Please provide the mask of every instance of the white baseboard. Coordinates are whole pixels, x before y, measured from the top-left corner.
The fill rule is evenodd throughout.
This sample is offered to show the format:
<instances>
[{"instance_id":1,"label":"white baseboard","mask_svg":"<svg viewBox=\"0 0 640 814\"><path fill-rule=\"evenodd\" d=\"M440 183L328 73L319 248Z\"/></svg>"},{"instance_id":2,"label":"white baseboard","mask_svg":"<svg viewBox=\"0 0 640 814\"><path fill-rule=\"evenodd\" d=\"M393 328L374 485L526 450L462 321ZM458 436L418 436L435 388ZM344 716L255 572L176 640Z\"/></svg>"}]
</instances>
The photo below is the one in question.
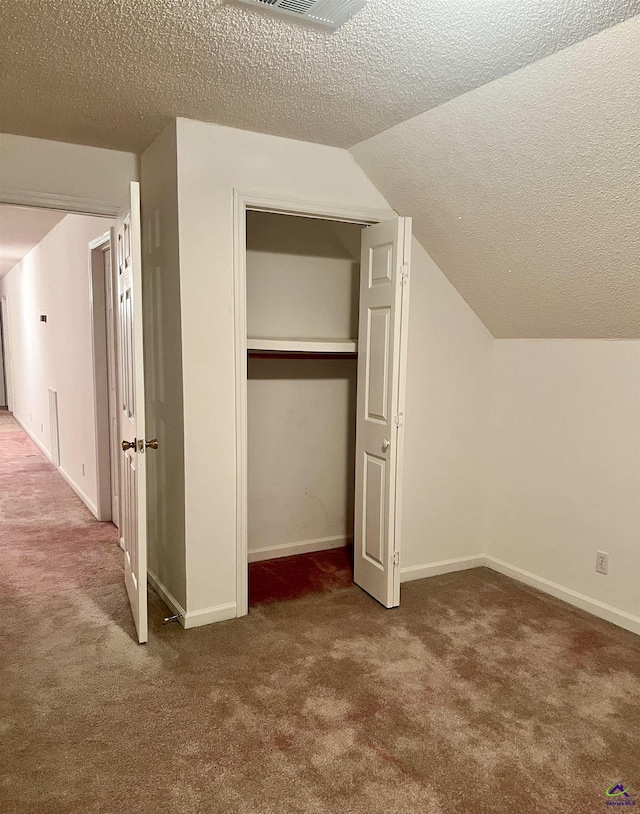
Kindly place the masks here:
<instances>
[{"instance_id":1,"label":"white baseboard","mask_svg":"<svg viewBox=\"0 0 640 814\"><path fill-rule=\"evenodd\" d=\"M640 618L579 593L491 556L485 556L485 563L489 568L555 597L636 634L640 634Z\"/></svg>"},{"instance_id":2,"label":"white baseboard","mask_svg":"<svg viewBox=\"0 0 640 814\"><path fill-rule=\"evenodd\" d=\"M453 572L470 569L486 565L484 555L471 556L451 559L423 565L405 567L401 568L400 582L404 582L421 579Z\"/></svg>"},{"instance_id":3,"label":"white baseboard","mask_svg":"<svg viewBox=\"0 0 640 814\"><path fill-rule=\"evenodd\" d=\"M184 620L187 612L184 609L171 593L155 574L148 570L147 575L148 580L154 589L165 603L179 618L180 623L184 626Z\"/></svg>"},{"instance_id":4,"label":"white baseboard","mask_svg":"<svg viewBox=\"0 0 640 814\"><path fill-rule=\"evenodd\" d=\"M17 414L13 413L13 417L39 448L43 453L46 456L47 460L51 462L50 452L45 448L41 441L37 438L29 428L21 419Z\"/></svg>"},{"instance_id":5,"label":"white baseboard","mask_svg":"<svg viewBox=\"0 0 640 814\"><path fill-rule=\"evenodd\" d=\"M14 413L13 417L39 448L48 460L57 470L73 490L75 493L89 509L96 519L98 519L98 507L61 466L58 466L52 461L50 453L41 442L21 419Z\"/></svg>"},{"instance_id":6,"label":"white baseboard","mask_svg":"<svg viewBox=\"0 0 640 814\"><path fill-rule=\"evenodd\" d=\"M596 600L496 558L488 555L477 555L436 562L428 564L401 568L401 582L405 582L478 567L484 566L537 589L636 634L640 634L640 618Z\"/></svg>"},{"instance_id":7,"label":"white baseboard","mask_svg":"<svg viewBox=\"0 0 640 814\"><path fill-rule=\"evenodd\" d=\"M168 607L179 617L179 622L184 628L188 629L236 618L237 613L236 602L191 612L187 612L155 574L148 570L147 574L149 582Z\"/></svg>"},{"instance_id":8,"label":"white baseboard","mask_svg":"<svg viewBox=\"0 0 640 814\"><path fill-rule=\"evenodd\" d=\"M237 618L237 606L235 602L185 613L183 625L185 629L188 629Z\"/></svg>"},{"instance_id":9,"label":"white baseboard","mask_svg":"<svg viewBox=\"0 0 640 814\"><path fill-rule=\"evenodd\" d=\"M59 472L80 499L84 502L96 519L99 519L97 514L99 514L97 505L92 501L65 471L61 466L55 468L57 468Z\"/></svg>"},{"instance_id":10,"label":"white baseboard","mask_svg":"<svg viewBox=\"0 0 640 814\"><path fill-rule=\"evenodd\" d=\"M251 550L248 553L248 562L253 562L262 561L295 555L339 548L343 547L351 543L352 538L345 536L335 536L304 541L287 543Z\"/></svg>"}]
</instances>

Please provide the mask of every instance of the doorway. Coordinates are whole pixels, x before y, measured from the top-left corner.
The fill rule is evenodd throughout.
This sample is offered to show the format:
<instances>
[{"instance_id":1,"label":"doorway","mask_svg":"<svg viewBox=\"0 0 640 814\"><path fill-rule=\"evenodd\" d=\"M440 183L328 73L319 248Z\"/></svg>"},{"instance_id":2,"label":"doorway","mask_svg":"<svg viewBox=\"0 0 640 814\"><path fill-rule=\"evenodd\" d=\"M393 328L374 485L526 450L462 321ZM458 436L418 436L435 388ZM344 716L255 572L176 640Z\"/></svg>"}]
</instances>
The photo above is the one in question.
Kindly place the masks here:
<instances>
[{"instance_id":1,"label":"doorway","mask_svg":"<svg viewBox=\"0 0 640 814\"><path fill-rule=\"evenodd\" d=\"M144 452L158 447L157 439L144 439L144 393L140 216L139 183L130 182L122 205L112 211L105 204L98 213L86 214L84 200L56 197L56 211L42 209L38 196L20 195L20 206L0 206L16 212L11 229L2 228L2 234L20 235L15 225L25 211L38 220L37 227L22 234L32 242L12 240L9 255L0 257L0 296L15 305L19 318L13 326L7 362L11 375L15 421L55 466L54 481L60 474L98 521L117 521L101 524L101 531L109 527L125 552L124 580L131 603L138 641L147 641L146 501L138 498L146 493ZM127 430L120 460L126 459L126 474L118 464L113 435L113 401L120 413L126 410ZM6 270L10 281L2 280L3 264L16 247L22 253ZM106 216L115 224L107 234L95 239L104 229ZM117 396L127 391L121 411ZM20 273L11 274L26 256Z\"/></svg>"},{"instance_id":2,"label":"doorway","mask_svg":"<svg viewBox=\"0 0 640 814\"><path fill-rule=\"evenodd\" d=\"M105 410L106 368L100 361L107 356L104 261L109 252L109 220L102 216L28 206L0 205L2 240L0 247L0 345L3 361L0 370L3 386L0 391L18 423L37 445L98 520L111 520L111 508L104 505L110 500L109 449L101 447L101 411ZM102 263L98 278L96 264L98 254Z\"/></svg>"},{"instance_id":3,"label":"doorway","mask_svg":"<svg viewBox=\"0 0 640 814\"><path fill-rule=\"evenodd\" d=\"M237 370L238 580L239 616L248 611L247 565L272 560L266 569L277 574L278 559L286 556L314 558L331 549L345 549L354 541L354 581L389 608L399 603L399 527L396 514L400 503L406 339L410 219L394 218L384 221L370 213L318 212L316 207L280 207L236 195L236 354Z\"/></svg>"},{"instance_id":4,"label":"doorway","mask_svg":"<svg viewBox=\"0 0 640 814\"><path fill-rule=\"evenodd\" d=\"M353 583L353 537L358 316L361 224L248 210L246 226L247 340L248 523L249 605L328 590Z\"/></svg>"},{"instance_id":5,"label":"doorway","mask_svg":"<svg viewBox=\"0 0 640 814\"><path fill-rule=\"evenodd\" d=\"M93 381L95 397L95 418L97 453L98 501L98 520L110 521L119 528L120 477L119 470L119 448L118 411L117 342L114 276L112 257L112 237L109 231L89 244L90 260L90 290L93 361Z\"/></svg>"}]
</instances>

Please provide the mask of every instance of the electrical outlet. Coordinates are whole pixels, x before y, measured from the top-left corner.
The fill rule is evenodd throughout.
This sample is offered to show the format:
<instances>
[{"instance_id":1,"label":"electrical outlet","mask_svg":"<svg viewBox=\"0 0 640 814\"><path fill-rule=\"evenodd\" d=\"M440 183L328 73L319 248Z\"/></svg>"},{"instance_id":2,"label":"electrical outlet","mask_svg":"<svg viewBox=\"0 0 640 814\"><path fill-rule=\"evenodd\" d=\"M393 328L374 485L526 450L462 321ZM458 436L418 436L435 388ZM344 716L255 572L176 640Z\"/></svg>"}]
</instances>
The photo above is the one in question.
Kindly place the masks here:
<instances>
[{"instance_id":1,"label":"electrical outlet","mask_svg":"<svg viewBox=\"0 0 640 814\"><path fill-rule=\"evenodd\" d=\"M609 559L609 554L601 551L596 551L596 571L604 575L608 575Z\"/></svg>"}]
</instances>

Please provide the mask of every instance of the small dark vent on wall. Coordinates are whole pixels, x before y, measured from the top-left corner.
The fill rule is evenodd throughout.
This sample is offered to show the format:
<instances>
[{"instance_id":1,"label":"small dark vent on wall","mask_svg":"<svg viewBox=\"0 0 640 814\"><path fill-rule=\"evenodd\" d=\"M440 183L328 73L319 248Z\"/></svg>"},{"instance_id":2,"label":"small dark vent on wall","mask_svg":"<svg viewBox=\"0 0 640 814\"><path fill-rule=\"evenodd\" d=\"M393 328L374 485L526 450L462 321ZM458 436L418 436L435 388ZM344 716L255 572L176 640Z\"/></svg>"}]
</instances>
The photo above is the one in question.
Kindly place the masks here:
<instances>
[{"instance_id":1,"label":"small dark vent on wall","mask_svg":"<svg viewBox=\"0 0 640 814\"><path fill-rule=\"evenodd\" d=\"M367 0L238 0L238 2L254 6L266 6L275 12L295 17L335 29L342 25L357 13L365 4Z\"/></svg>"}]
</instances>

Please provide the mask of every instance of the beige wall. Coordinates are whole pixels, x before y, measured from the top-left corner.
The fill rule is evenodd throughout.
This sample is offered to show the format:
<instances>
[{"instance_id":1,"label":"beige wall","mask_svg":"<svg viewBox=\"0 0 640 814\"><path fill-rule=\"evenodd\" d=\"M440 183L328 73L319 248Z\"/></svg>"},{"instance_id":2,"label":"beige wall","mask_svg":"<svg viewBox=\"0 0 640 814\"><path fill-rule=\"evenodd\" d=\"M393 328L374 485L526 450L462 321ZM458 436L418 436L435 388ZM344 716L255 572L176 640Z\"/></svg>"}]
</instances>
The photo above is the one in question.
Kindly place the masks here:
<instances>
[{"instance_id":1,"label":"beige wall","mask_svg":"<svg viewBox=\"0 0 640 814\"><path fill-rule=\"evenodd\" d=\"M76 206L62 199L77 199L85 203L79 210L113 215L126 196L129 181L139 179L138 158L135 154L0 133L0 201L20 203L25 201L24 196L38 199L38 205L77 210Z\"/></svg>"},{"instance_id":2,"label":"beige wall","mask_svg":"<svg viewBox=\"0 0 640 814\"><path fill-rule=\"evenodd\" d=\"M356 360L250 358L248 368L248 548L252 560L342 545L353 537ZM247 215L247 336L281 338L356 338L358 326L360 232L363 226L251 211Z\"/></svg>"},{"instance_id":3,"label":"beige wall","mask_svg":"<svg viewBox=\"0 0 640 814\"><path fill-rule=\"evenodd\" d=\"M8 303L14 414L49 456L51 450L48 393L50 387L58 391L60 469L95 514L97 507L96 437L89 279L89 242L107 232L111 222L104 218L67 215L0 283L0 295L6 295ZM40 315L47 315L47 323L40 322Z\"/></svg>"},{"instance_id":4,"label":"beige wall","mask_svg":"<svg viewBox=\"0 0 640 814\"><path fill-rule=\"evenodd\" d=\"M235 375L233 291L233 192L237 190L332 205L389 208L347 151L180 119L178 123L178 157L181 287L185 431L185 466L188 610L201 611L201 619L214 618L218 607L223 615L235 613L236 589L236 516Z\"/></svg>"},{"instance_id":5,"label":"beige wall","mask_svg":"<svg viewBox=\"0 0 640 814\"><path fill-rule=\"evenodd\" d=\"M280 545L297 544L303 550L312 550L314 541L325 540L317 545L318 549L346 543L353 536L353 523L355 432L356 360L306 359L287 360L258 358L249 360L248 371L248 545L250 553L263 550L255 559L278 554L273 549Z\"/></svg>"},{"instance_id":6,"label":"beige wall","mask_svg":"<svg viewBox=\"0 0 640 814\"><path fill-rule=\"evenodd\" d=\"M175 129L174 125L165 131L141 157L142 180L141 189L143 265L143 305L145 325L145 359L146 427L147 438L158 438L158 450L148 457L148 567L153 578L184 608L186 600L184 479L184 417L183 413L179 247L177 196L177 162Z\"/></svg>"},{"instance_id":7,"label":"beige wall","mask_svg":"<svg viewBox=\"0 0 640 814\"><path fill-rule=\"evenodd\" d=\"M573 592L580 595L634 617L640 633L640 431L640 341L559 340L495 340L494 349L493 409L491 435L490 486L486 554ZM596 549L610 553L609 576L595 572Z\"/></svg>"},{"instance_id":8,"label":"beige wall","mask_svg":"<svg viewBox=\"0 0 640 814\"><path fill-rule=\"evenodd\" d=\"M178 157L181 287L185 430L185 467L188 607L203 620L216 618L215 608L231 616L235 607L236 523L233 274L233 189L333 206L372 207L388 210L387 204L346 151L190 121L178 120ZM422 565L441 558L451 559L481 553L481 533L474 520L482 514L480 461L483 447L480 430L490 336L425 254L416 248L412 287L407 417L406 540L403 563ZM464 460L470 471L458 476L452 461ZM436 484L438 493L425 495L424 482ZM448 519L441 506L448 506L457 517ZM445 463L446 474L438 475L438 467ZM425 402L430 410L424 420Z\"/></svg>"},{"instance_id":9,"label":"beige wall","mask_svg":"<svg viewBox=\"0 0 640 814\"><path fill-rule=\"evenodd\" d=\"M361 226L350 224L334 224L330 221L293 217L261 212L248 212L247 217L247 247L246 268L247 290L247 336L276 338L339 339L357 338L358 330L360 238ZM357 251L353 257L339 237L349 245L356 243Z\"/></svg>"},{"instance_id":10,"label":"beige wall","mask_svg":"<svg viewBox=\"0 0 640 814\"><path fill-rule=\"evenodd\" d=\"M482 530L484 519L486 488L486 432L490 400L492 336L440 271L415 238L412 253L406 409L404 486L401 559L403 580L437 574L437 563L483 555Z\"/></svg>"}]
</instances>

